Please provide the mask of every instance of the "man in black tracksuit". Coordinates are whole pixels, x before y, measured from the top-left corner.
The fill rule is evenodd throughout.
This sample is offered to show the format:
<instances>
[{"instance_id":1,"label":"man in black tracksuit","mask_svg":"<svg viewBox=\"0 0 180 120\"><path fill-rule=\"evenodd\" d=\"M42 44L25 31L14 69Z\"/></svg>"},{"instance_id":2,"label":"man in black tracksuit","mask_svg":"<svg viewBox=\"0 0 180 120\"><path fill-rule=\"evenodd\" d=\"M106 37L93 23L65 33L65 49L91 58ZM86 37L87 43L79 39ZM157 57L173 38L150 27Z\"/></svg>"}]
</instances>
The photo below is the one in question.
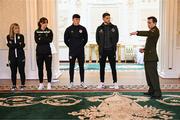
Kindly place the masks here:
<instances>
[{"instance_id":1,"label":"man in black tracksuit","mask_svg":"<svg viewBox=\"0 0 180 120\"><path fill-rule=\"evenodd\" d=\"M96 41L99 47L99 51L100 59L99 58L100 66L100 80L101 82L99 86L98 87L99 89L104 88L104 84L105 68L106 61L107 57L108 57L112 71L113 80L114 86L111 88L117 89L119 88L117 84L117 80L116 65L116 46L119 39L119 35L117 26L112 24L110 21L110 14L108 13L104 13L103 15L103 19L104 23L97 28L96 33Z\"/></svg>"},{"instance_id":2,"label":"man in black tracksuit","mask_svg":"<svg viewBox=\"0 0 180 120\"><path fill-rule=\"evenodd\" d=\"M88 36L86 28L80 25L80 16L78 14L74 14L72 20L73 18L73 24L67 28L64 34L64 40L65 44L69 47L69 55L70 67L69 71L70 77L70 85L68 87L69 89L73 87L74 72L74 68L76 59L78 59L79 67L80 67L80 71L81 87L87 88L87 87L84 83L84 58L85 60L84 46L86 45L88 38Z\"/></svg>"},{"instance_id":3,"label":"man in black tracksuit","mask_svg":"<svg viewBox=\"0 0 180 120\"><path fill-rule=\"evenodd\" d=\"M40 82L38 90L40 90L44 89L43 80L43 70L44 62L45 62L47 74L48 83L47 85L47 89L50 90L51 88L52 72L52 67L51 69L52 63L52 54L50 44L53 40L53 34L52 30L47 27L48 22L47 18L42 17L39 22L39 24L38 22L39 27L35 32L35 36L34 36L36 44L37 42L36 53L36 57L38 69L39 80Z\"/></svg>"},{"instance_id":4,"label":"man in black tracksuit","mask_svg":"<svg viewBox=\"0 0 180 120\"><path fill-rule=\"evenodd\" d=\"M156 26L157 20L156 18L152 16L153 17L148 17L148 26L150 30L148 31L139 31L131 33L130 34L132 35L143 36L147 37L146 44L145 43L145 48L140 49L140 52L143 53L144 53L144 62L145 68L146 80L149 87L149 89L147 93L143 93L146 95L150 95L152 99L161 99L161 91L159 82L159 78L157 68L158 57L156 49L159 36L160 36L159 30Z\"/></svg>"}]
</instances>

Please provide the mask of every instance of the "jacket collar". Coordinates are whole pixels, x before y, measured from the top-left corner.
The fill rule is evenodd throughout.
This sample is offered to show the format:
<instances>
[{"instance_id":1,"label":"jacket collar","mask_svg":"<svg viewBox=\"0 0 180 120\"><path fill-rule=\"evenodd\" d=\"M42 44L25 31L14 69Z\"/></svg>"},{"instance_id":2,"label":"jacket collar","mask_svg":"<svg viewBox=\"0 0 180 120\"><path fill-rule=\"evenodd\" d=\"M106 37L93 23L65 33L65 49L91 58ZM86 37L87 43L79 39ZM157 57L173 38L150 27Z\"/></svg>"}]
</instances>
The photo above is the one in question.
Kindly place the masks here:
<instances>
[{"instance_id":1,"label":"jacket collar","mask_svg":"<svg viewBox=\"0 0 180 120\"><path fill-rule=\"evenodd\" d=\"M103 24L102 22L101 26L105 26L104 22ZM112 23L107 24L110 26L112 26Z\"/></svg>"},{"instance_id":2,"label":"jacket collar","mask_svg":"<svg viewBox=\"0 0 180 120\"><path fill-rule=\"evenodd\" d=\"M46 30L42 30L41 28L37 29L40 31L44 31L49 30L47 26L45 29Z\"/></svg>"},{"instance_id":3,"label":"jacket collar","mask_svg":"<svg viewBox=\"0 0 180 120\"><path fill-rule=\"evenodd\" d=\"M158 28L156 27L158 26L154 26L154 27L149 30L152 30Z\"/></svg>"},{"instance_id":4,"label":"jacket collar","mask_svg":"<svg viewBox=\"0 0 180 120\"><path fill-rule=\"evenodd\" d=\"M72 24L71 26L74 27L79 27L80 25L81 24L77 25Z\"/></svg>"}]
</instances>

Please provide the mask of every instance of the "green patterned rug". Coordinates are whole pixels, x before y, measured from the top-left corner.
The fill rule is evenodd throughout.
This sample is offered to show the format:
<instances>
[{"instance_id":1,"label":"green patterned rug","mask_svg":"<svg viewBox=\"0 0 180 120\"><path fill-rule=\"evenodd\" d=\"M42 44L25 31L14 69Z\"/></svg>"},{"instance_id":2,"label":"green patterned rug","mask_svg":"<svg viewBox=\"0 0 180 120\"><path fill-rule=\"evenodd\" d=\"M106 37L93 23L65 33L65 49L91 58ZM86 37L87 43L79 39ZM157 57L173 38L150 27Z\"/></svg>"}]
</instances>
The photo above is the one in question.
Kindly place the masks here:
<instances>
[{"instance_id":1,"label":"green patterned rug","mask_svg":"<svg viewBox=\"0 0 180 120\"><path fill-rule=\"evenodd\" d=\"M49 92L45 93L0 93L0 120L12 120L16 119L21 120L38 120L82 120L127 120L131 119L134 120L138 119L144 120L144 119L148 120L157 119L173 119L177 120L180 119L180 113L179 115L180 107L180 92L169 92L163 93L163 100L152 100L145 96L140 92L125 92L121 93L117 92L58 92Z\"/></svg>"},{"instance_id":2,"label":"green patterned rug","mask_svg":"<svg viewBox=\"0 0 180 120\"><path fill-rule=\"evenodd\" d=\"M144 70L144 65L142 64L133 64L127 63L129 64L116 64L116 67L117 71L125 71L134 70L132 71L137 70ZM87 63L84 65L84 69L87 71L99 71L100 69L99 63ZM60 70L69 70L69 64L65 63L67 64L60 64ZM106 63L106 65L105 70L107 71L111 70L110 64L108 63ZM79 68L78 64L76 62L75 69L76 70L80 69Z\"/></svg>"}]
</instances>

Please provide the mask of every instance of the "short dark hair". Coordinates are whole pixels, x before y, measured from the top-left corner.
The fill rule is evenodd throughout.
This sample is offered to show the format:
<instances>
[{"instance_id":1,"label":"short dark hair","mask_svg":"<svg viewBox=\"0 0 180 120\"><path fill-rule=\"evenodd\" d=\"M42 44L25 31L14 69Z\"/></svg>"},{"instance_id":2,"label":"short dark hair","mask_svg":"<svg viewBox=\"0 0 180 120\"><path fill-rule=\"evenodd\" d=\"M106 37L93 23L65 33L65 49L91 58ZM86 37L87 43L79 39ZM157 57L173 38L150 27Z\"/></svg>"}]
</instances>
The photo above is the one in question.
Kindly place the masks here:
<instances>
[{"instance_id":1,"label":"short dark hair","mask_svg":"<svg viewBox=\"0 0 180 120\"><path fill-rule=\"evenodd\" d=\"M44 23L42 24L47 23L48 23L48 19L44 17L40 18L40 19L38 23L38 27L41 28L41 24L39 23Z\"/></svg>"},{"instance_id":2,"label":"short dark hair","mask_svg":"<svg viewBox=\"0 0 180 120\"><path fill-rule=\"evenodd\" d=\"M153 16L151 16L147 18L148 20L152 19L153 23L157 23L157 18Z\"/></svg>"},{"instance_id":3,"label":"short dark hair","mask_svg":"<svg viewBox=\"0 0 180 120\"><path fill-rule=\"evenodd\" d=\"M102 17L105 18L106 16L110 16L110 14L108 13L103 13Z\"/></svg>"},{"instance_id":4,"label":"short dark hair","mask_svg":"<svg viewBox=\"0 0 180 120\"><path fill-rule=\"evenodd\" d=\"M74 14L72 17L72 19L76 18L80 18L80 15L78 14Z\"/></svg>"}]
</instances>

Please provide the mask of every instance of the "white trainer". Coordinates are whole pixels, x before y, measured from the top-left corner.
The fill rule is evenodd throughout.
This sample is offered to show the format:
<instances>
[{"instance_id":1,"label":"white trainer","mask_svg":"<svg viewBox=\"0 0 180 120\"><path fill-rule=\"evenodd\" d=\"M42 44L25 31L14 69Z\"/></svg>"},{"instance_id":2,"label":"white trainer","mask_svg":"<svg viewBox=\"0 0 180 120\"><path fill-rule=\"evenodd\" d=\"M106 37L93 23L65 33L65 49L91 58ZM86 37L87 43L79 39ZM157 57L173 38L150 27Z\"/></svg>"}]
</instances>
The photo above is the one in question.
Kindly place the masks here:
<instances>
[{"instance_id":1,"label":"white trainer","mask_svg":"<svg viewBox=\"0 0 180 120\"><path fill-rule=\"evenodd\" d=\"M74 85L74 83L72 82L68 85L68 89L71 89Z\"/></svg>"},{"instance_id":2,"label":"white trainer","mask_svg":"<svg viewBox=\"0 0 180 120\"><path fill-rule=\"evenodd\" d=\"M40 83L38 89L39 90L43 90L44 88L44 87L43 83Z\"/></svg>"},{"instance_id":3,"label":"white trainer","mask_svg":"<svg viewBox=\"0 0 180 120\"><path fill-rule=\"evenodd\" d=\"M13 85L11 88L11 91L15 91L17 88L17 87Z\"/></svg>"},{"instance_id":4,"label":"white trainer","mask_svg":"<svg viewBox=\"0 0 180 120\"><path fill-rule=\"evenodd\" d=\"M25 86L23 84L21 87L20 85L20 89L22 92L25 88Z\"/></svg>"},{"instance_id":5,"label":"white trainer","mask_svg":"<svg viewBox=\"0 0 180 120\"><path fill-rule=\"evenodd\" d=\"M109 88L114 89L119 89L119 87L117 83L114 83L114 85L109 87Z\"/></svg>"},{"instance_id":6,"label":"white trainer","mask_svg":"<svg viewBox=\"0 0 180 120\"><path fill-rule=\"evenodd\" d=\"M99 89L105 88L105 86L103 82L102 82L96 87Z\"/></svg>"},{"instance_id":7,"label":"white trainer","mask_svg":"<svg viewBox=\"0 0 180 120\"><path fill-rule=\"evenodd\" d=\"M51 84L50 81L47 85L47 90L51 90Z\"/></svg>"},{"instance_id":8,"label":"white trainer","mask_svg":"<svg viewBox=\"0 0 180 120\"><path fill-rule=\"evenodd\" d=\"M87 88L87 85L83 82L82 81L80 86L85 89Z\"/></svg>"}]
</instances>

